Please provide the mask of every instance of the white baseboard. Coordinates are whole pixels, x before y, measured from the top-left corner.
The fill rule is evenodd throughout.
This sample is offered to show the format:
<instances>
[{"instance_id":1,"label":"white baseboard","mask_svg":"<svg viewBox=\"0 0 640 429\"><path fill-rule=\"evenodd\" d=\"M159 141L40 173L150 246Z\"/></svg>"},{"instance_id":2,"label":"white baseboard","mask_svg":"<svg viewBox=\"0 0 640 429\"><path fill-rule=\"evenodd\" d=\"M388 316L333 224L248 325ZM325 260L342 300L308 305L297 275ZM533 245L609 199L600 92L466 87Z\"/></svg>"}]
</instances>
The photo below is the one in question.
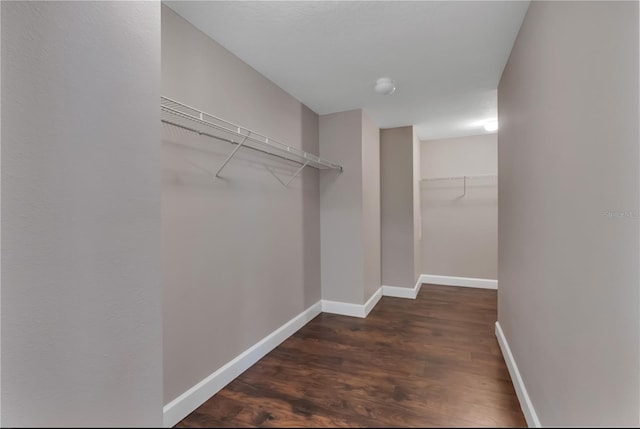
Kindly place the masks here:
<instances>
[{"instance_id":1,"label":"white baseboard","mask_svg":"<svg viewBox=\"0 0 640 429\"><path fill-rule=\"evenodd\" d=\"M518 398L528 426L537 428L542 427L532 403L509 346L506 338L498 321L495 325L495 333L514 386Z\"/></svg>"},{"instance_id":2,"label":"white baseboard","mask_svg":"<svg viewBox=\"0 0 640 429\"><path fill-rule=\"evenodd\" d=\"M374 293L367 301L364 306L365 308L365 312L364 317L366 317L379 301L381 299L382 295L382 287L379 287Z\"/></svg>"},{"instance_id":3,"label":"white baseboard","mask_svg":"<svg viewBox=\"0 0 640 429\"><path fill-rule=\"evenodd\" d=\"M413 288L400 287L396 286L392 286L382 285L382 295L385 296L404 298L412 299L416 299L422 285L425 281L423 279L424 275L420 275L416 284Z\"/></svg>"},{"instance_id":4,"label":"white baseboard","mask_svg":"<svg viewBox=\"0 0 640 429\"><path fill-rule=\"evenodd\" d=\"M380 299L382 295L382 287L380 287L369 299L365 304L356 304L326 300L322 300L322 312L361 318L365 318Z\"/></svg>"},{"instance_id":5,"label":"white baseboard","mask_svg":"<svg viewBox=\"0 0 640 429\"><path fill-rule=\"evenodd\" d=\"M319 301L292 319L226 364L163 407L163 427L172 427L255 363L314 318L321 313L323 304Z\"/></svg>"},{"instance_id":6,"label":"white baseboard","mask_svg":"<svg viewBox=\"0 0 640 429\"><path fill-rule=\"evenodd\" d=\"M434 275L423 274L421 277L422 283L441 285L455 286L490 289L498 289L498 280L461 277Z\"/></svg>"}]
</instances>

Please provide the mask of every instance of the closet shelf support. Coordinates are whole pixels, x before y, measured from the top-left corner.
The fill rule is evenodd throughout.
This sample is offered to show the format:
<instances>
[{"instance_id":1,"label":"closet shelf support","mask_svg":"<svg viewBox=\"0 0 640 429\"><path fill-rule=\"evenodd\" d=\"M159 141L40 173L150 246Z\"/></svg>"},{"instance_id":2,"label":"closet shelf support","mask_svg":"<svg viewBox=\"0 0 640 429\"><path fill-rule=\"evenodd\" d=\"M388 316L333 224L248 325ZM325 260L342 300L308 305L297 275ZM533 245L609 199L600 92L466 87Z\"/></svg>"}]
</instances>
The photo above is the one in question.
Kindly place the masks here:
<instances>
[{"instance_id":1,"label":"closet shelf support","mask_svg":"<svg viewBox=\"0 0 640 429\"><path fill-rule=\"evenodd\" d=\"M285 186L286 187L299 175L308 164L309 162L309 160L307 160L292 176L286 183Z\"/></svg>"},{"instance_id":2,"label":"closet shelf support","mask_svg":"<svg viewBox=\"0 0 640 429\"><path fill-rule=\"evenodd\" d=\"M310 161L311 160L307 160L303 165L296 170L286 182L282 180L274 170L274 169L266 165L265 166L265 167L283 186L288 187L291 182L300 174Z\"/></svg>"},{"instance_id":3,"label":"closet shelf support","mask_svg":"<svg viewBox=\"0 0 640 429\"><path fill-rule=\"evenodd\" d=\"M228 156L222 164L216 173L215 176L219 178L222 171L227 164L233 157L246 141L249 136L250 135L246 135L241 142L238 143L238 144Z\"/></svg>"}]
</instances>

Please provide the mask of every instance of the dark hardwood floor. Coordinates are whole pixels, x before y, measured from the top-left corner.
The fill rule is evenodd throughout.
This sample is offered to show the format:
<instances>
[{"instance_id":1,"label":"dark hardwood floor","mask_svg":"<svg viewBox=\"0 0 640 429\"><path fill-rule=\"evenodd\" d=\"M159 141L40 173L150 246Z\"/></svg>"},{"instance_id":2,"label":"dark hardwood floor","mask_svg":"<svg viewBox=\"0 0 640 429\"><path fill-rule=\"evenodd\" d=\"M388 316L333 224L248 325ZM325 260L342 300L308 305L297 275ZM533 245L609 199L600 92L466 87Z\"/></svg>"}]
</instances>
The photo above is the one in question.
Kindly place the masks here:
<instances>
[{"instance_id":1,"label":"dark hardwood floor","mask_svg":"<svg viewBox=\"0 0 640 429\"><path fill-rule=\"evenodd\" d=\"M326 314L321 314L179 423L177 427L464 427L474 426L527 427L494 333L496 314L496 291L470 288L423 285L417 300L383 297L366 319Z\"/></svg>"}]
</instances>

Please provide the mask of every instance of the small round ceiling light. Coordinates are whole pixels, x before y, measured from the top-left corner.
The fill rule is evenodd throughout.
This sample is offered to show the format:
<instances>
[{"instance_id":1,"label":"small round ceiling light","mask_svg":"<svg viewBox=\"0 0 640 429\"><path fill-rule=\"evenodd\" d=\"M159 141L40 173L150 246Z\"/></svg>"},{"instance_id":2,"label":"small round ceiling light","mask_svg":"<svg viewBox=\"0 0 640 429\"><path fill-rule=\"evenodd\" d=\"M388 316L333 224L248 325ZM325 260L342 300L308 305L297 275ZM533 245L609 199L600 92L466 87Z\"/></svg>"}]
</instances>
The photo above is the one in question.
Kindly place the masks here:
<instances>
[{"instance_id":1,"label":"small round ceiling light","mask_svg":"<svg viewBox=\"0 0 640 429\"><path fill-rule=\"evenodd\" d=\"M485 122L484 125L484 129L488 132L493 132L498 130L498 121L494 119L495 120L490 120Z\"/></svg>"},{"instance_id":2,"label":"small round ceiling light","mask_svg":"<svg viewBox=\"0 0 640 429\"><path fill-rule=\"evenodd\" d=\"M375 87L375 91L380 94L386 95L390 95L394 93L396 89L395 81L392 78L385 77L377 79Z\"/></svg>"}]
</instances>

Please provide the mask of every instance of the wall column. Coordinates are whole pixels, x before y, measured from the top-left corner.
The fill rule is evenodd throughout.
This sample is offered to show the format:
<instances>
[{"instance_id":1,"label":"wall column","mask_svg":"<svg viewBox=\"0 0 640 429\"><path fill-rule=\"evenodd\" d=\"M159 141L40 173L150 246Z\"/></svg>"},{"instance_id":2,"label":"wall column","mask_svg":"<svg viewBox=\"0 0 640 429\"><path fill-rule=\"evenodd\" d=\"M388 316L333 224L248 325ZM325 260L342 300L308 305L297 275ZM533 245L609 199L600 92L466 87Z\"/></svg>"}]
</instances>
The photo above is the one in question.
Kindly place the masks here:
<instances>
[{"instance_id":1,"label":"wall column","mask_svg":"<svg viewBox=\"0 0 640 429\"><path fill-rule=\"evenodd\" d=\"M412 126L407 126L380 130L381 199L381 277L383 285L396 287L413 288L420 277L421 230L419 188L420 166L419 143Z\"/></svg>"},{"instance_id":2,"label":"wall column","mask_svg":"<svg viewBox=\"0 0 640 429\"><path fill-rule=\"evenodd\" d=\"M332 172L323 172L321 178L321 243L322 299L327 300L362 305L380 288L380 189L379 130L363 110L354 110L321 116L319 126L321 156L343 165L344 171L340 174Z\"/></svg>"}]
</instances>

